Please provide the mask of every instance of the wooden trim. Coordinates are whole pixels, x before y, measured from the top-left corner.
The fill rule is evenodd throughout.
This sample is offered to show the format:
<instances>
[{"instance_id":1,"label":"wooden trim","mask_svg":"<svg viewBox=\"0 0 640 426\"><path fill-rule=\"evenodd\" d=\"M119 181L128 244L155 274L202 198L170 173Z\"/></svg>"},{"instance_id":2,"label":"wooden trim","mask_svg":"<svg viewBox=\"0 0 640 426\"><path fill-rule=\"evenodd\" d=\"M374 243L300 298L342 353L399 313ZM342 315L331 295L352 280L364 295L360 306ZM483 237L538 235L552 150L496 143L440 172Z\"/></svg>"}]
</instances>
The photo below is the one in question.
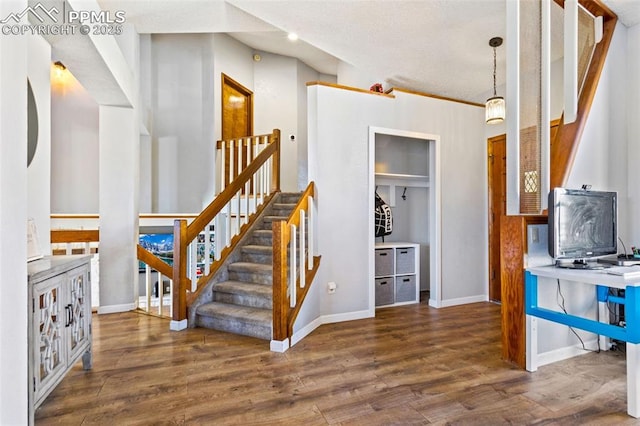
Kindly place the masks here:
<instances>
[{"instance_id":1,"label":"wooden trim","mask_svg":"<svg viewBox=\"0 0 640 426\"><path fill-rule=\"evenodd\" d=\"M553 141L553 148L550 154L550 189L565 186L580 144L580 139L590 111L613 35L618 18L598 0L580 0L579 3L596 16L603 16L603 38L595 47L591 61L588 68L583 88L578 99L578 110L575 122L564 124L564 115L561 119L556 136Z\"/></svg>"},{"instance_id":2,"label":"wooden trim","mask_svg":"<svg viewBox=\"0 0 640 426\"><path fill-rule=\"evenodd\" d=\"M190 240L187 240L187 225L185 220L176 220L174 223L174 256L172 272L173 284L172 292L173 304L173 312L172 319L176 321L181 321L187 319L186 291L191 287L190 281L186 275L187 257L187 248Z\"/></svg>"},{"instance_id":3,"label":"wooden trim","mask_svg":"<svg viewBox=\"0 0 640 426\"><path fill-rule=\"evenodd\" d=\"M222 117L222 111L224 111L224 97L222 94L223 89L225 85L229 86L241 93L247 98L248 108L247 120L248 122L248 135L251 135L253 132L253 92L232 78L225 74L221 72L221 119ZM229 139L234 139L232 138L225 138L226 135L222 135L222 140Z\"/></svg>"},{"instance_id":4,"label":"wooden trim","mask_svg":"<svg viewBox=\"0 0 640 426\"><path fill-rule=\"evenodd\" d=\"M394 87L389 90L392 92L396 91L409 94L437 99L441 100L454 102L484 108L486 105L478 103L437 95L408 89L396 87Z\"/></svg>"},{"instance_id":5,"label":"wooden trim","mask_svg":"<svg viewBox=\"0 0 640 426\"><path fill-rule=\"evenodd\" d=\"M306 83L307 86L312 86L316 85L334 88L338 89L370 94L372 95L385 97L388 98L395 98L394 95L384 93L376 92L364 89L347 86L331 83L319 81L311 81Z\"/></svg>"},{"instance_id":6,"label":"wooden trim","mask_svg":"<svg viewBox=\"0 0 640 426\"><path fill-rule=\"evenodd\" d=\"M69 243L92 242L99 242L99 230L51 230L50 233L51 239L51 243Z\"/></svg>"},{"instance_id":7,"label":"wooden trim","mask_svg":"<svg viewBox=\"0 0 640 426\"><path fill-rule=\"evenodd\" d=\"M505 216L501 217L501 226L500 231L501 237L500 250L501 262L502 314L502 359L525 369L526 363L526 338L524 295L524 255L527 251L527 224L545 224L548 220L546 216Z\"/></svg>"},{"instance_id":8,"label":"wooden trim","mask_svg":"<svg viewBox=\"0 0 640 426\"><path fill-rule=\"evenodd\" d=\"M288 334L287 315L288 309L287 284L287 244L290 238L288 225L283 221L274 221L272 224L273 237L272 242L274 250L273 251L273 340L282 341L289 337Z\"/></svg>"},{"instance_id":9,"label":"wooden trim","mask_svg":"<svg viewBox=\"0 0 640 426\"><path fill-rule=\"evenodd\" d=\"M173 270L172 266L161 260L156 256L145 248L138 244L137 247L137 259L145 263L165 276L169 277L173 277Z\"/></svg>"}]
</instances>

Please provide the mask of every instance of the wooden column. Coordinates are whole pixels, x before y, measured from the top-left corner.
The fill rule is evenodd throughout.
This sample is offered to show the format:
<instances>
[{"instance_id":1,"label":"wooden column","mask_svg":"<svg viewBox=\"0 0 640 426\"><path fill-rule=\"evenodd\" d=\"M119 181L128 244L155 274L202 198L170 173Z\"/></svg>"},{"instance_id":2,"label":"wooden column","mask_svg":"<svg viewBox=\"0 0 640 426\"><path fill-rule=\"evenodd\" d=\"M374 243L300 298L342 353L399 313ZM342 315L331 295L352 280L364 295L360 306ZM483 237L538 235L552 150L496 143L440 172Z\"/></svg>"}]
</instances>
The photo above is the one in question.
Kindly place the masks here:
<instances>
[{"instance_id":1,"label":"wooden column","mask_svg":"<svg viewBox=\"0 0 640 426\"><path fill-rule=\"evenodd\" d=\"M527 224L544 224L548 222L546 216L503 216L501 220L500 233L501 281L502 319L502 358L506 361L515 364L524 369L526 365L526 348L525 341L526 333L524 303L524 276L525 264L524 257L527 252Z\"/></svg>"}]
</instances>

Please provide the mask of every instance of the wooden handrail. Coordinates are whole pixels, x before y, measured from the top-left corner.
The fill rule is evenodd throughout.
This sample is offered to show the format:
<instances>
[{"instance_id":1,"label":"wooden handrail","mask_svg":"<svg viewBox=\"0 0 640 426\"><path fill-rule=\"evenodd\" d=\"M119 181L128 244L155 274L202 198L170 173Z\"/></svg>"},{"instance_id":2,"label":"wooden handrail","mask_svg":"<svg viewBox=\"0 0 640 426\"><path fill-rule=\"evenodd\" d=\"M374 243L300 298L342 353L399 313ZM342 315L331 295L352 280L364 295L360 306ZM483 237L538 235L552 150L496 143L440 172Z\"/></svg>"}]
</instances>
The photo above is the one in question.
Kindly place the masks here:
<instances>
[{"instance_id":1,"label":"wooden handrail","mask_svg":"<svg viewBox=\"0 0 640 426\"><path fill-rule=\"evenodd\" d=\"M216 273L256 219L257 212L250 216L247 223L243 224L238 234L231 241L230 245L223 250L219 259L210 265L210 273L197 280L196 289L192 291L191 281L187 276L187 249L189 245L214 219L247 183L251 182L255 173L271 158L274 165L270 179L270 187L274 193L280 191L279 170L280 142L280 130L274 129L269 138L269 143L216 197L189 225L183 220L175 220L174 225L174 243L173 280L175 291L172 292L173 302L173 321L182 321L187 319L187 308L193 301L204 287L206 282Z\"/></svg>"},{"instance_id":2,"label":"wooden handrail","mask_svg":"<svg viewBox=\"0 0 640 426\"><path fill-rule=\"evenodd\" d=\"M140 245L138 243L137 248L137 259L145 263L165 276L170 277L172 276L173 270L172 266L158 258L157 256Z\"/></svg>"},{"instance_id":3,"label":"wooden handrail","mask_svg":"<svg viewBox=\"0 0 640 426\"><path fill-rule=\"evenodd\" d=\"M269 144L225 189L192 221L187 228L187 239L190 241L194 239L206 225L212 221L213 219L245 184L250 180L258 169L273 155L279 151L279 130L275 129L274 132L278 132L278 138L274 142ZM280 185L277 185L278 190Z\"/></svg>"},{"instance_id":4,"label":"wooden handrail","mask_svg":"<svg viewBox=\"0 0 640 426\"><path fill-rule=\"evenodd\" d=\"M305 266L300 271L300 275L304 274L304 288L301 284L300 276L296 279L295 300L292 306L290 293L287 286L288 262L288 247L292 237L296 237L290 233L291 225L300 226L300 211L310 212L313 206L309 204L309 199L314 197L315 185L312 181L305 190L296 206L289 216L287 221L277 221L272 223L273 239L273 340L282 341L293 336L293 326L319 267L320 261L320 256L313 256L313 264L310 269ZM299 247L301 254L307 247Z\"/></svg>"},{"instance_id":5,"label":"wooden handrail","mask_svg":"<svg viewBox=\"0 0 640 426\"><path fill-rule=\"evenodd\" d=\"M70 243L93 242L99 242L99 230L75 230L60 229L56 230L50 230L51 239L51 243Z\"/></svg>"}]
</instances>

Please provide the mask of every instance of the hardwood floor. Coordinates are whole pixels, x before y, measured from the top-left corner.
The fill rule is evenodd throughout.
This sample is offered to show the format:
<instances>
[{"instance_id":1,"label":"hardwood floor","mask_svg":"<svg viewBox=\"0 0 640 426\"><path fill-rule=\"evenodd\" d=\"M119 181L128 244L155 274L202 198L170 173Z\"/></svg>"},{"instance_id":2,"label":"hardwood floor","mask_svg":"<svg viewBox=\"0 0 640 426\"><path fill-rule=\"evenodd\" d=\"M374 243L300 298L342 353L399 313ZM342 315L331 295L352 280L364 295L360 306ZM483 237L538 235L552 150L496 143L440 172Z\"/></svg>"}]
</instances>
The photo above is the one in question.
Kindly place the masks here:
<instances>
[{"instance_id":1,"label":"hardwood floor","mask_svg":"<svg viewBox=\"0 0 640 426\"><path fill-rule=\"evenodd\" d=\"M135 313L94 316L94 368L87 373L77 364L36 412L36 424L91 425L236 424L373 425L448 424L477 425L524 424L599 425L639 424L626 414L626 383L624 355L616 352L592 353L540 368L535 374L511 366L500 359L500 307L488 302L436 310L423 304L377 310L376 318L322 326L284 354L270 352L266 341L204 329L170 332L167 320Z\"/></svg>"}]
</instances>

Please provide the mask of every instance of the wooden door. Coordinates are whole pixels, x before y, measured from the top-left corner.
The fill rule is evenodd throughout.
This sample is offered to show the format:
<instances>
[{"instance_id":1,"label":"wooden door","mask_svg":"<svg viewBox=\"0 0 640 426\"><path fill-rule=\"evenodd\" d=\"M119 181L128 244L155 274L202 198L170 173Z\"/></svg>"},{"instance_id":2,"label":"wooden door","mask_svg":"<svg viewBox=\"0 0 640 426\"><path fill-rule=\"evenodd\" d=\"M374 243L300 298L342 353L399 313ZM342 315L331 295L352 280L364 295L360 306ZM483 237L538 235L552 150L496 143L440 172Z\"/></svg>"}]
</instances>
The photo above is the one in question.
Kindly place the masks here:
<instances>
[{"instance_id":1,"label":"wooden door","mask_svg":"<svg viewBox=\"0 0 640 426\"><path fill-rule=\"evenodd\" d=\"M253 111L252 92L241 84L224 74L222 74L222 141L245 136L251 136L253 133L253 121L252 123Z\"/></svg>"},{"instance_id":2,"label":"wooden door","mask_svg":"<svg viewBox=\"0 0 640 426\"><path fill-rule=\"evenodd\" d=\"M501 271L500 258L500 222L501 218L506 212L506 135L501 135L488 139L488 159L489 213L489 300L501 302L501 282L500 275Z\"/></svg>"}]
</instances>

